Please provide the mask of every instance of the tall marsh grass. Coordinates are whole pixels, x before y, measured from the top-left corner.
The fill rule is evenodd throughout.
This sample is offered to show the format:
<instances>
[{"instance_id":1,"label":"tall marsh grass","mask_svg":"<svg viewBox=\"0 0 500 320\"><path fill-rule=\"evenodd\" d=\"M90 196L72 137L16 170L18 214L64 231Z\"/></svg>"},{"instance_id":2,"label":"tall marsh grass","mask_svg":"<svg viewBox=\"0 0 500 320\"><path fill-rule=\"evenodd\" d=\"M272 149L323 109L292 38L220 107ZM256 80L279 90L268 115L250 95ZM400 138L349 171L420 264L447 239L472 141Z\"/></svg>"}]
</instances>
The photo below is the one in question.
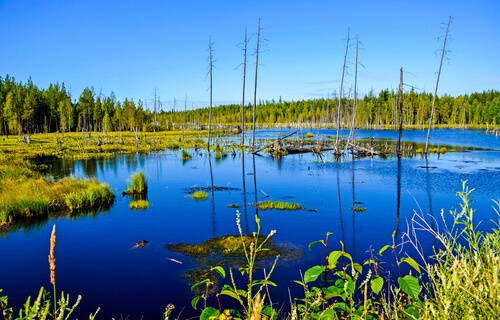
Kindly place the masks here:
<instances>
[{"instance_id":1,"label":"tall marsh grass","mask_svg":"<svg viewBox=\"0 0 500 320\"><path fill-rule=\"evenodd\" d=\"M114 201L114 196L113 192L107 184L101 183L94 179L87 179L71 177L61 179L55 182L53 179L43 177L27 165L16 163L10 165L0 164L0 223L7 223L21 217L27 218L46 215L52 212L64 209L69 209L70 211L89 208L95 208L104 205L109 205Z\"/></svg>"},{"instance_id":2,"label":"tall marsh grass","mask_svg":"<svg viewBox=\"0 0 500 320\"><path fill-rule=\"evenodd\" d=\"M147 193L147 179L144 174L144 173L140 171L132 174L128 182L127 191L126 189L125 194L130 194L128 195L137 194L143 194Z\"/></svg>"}]
</instances>

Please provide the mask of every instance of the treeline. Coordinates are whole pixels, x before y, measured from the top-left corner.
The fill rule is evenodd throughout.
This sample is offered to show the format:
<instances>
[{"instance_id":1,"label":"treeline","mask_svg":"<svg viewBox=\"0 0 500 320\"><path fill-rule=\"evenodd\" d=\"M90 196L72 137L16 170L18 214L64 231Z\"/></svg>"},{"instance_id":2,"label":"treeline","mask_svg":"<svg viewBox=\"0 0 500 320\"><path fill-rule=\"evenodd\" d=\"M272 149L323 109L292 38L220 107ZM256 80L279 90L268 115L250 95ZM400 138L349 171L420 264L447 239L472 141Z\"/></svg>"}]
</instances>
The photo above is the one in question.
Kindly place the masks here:
<instances>
[{"instance_id":1,"label":"treeline","mask_svg":"<svg viewBox=\"0 0 500 320\"><path fill-rule=\"evenodd\" d=\"M125 100L121 102L117 100L113 92L108 96L97 94L93 88L85 88L78 98L73 99L64 84L52 84L46 89L41 89L34 85L31 78L25 83L15 81L13 77L7 76L4 78L0 77L0 111L1 133L5 135L12 134L44 132L105 131L152 131L178 129L183 125L194 126L208 123L209 108L202 108L185 112L159 110L157 113L145 108L143 101ZM436 105L435 124L455 126L482 125L489 124L495 126L500 119L500 91L486 91L455 97L445 95L437 98ZM256 120L258 124L279 124L331 125L336 124L338 99L334 98L294 101L260 101L256 109ZM377 95L372 92L357 101L355 120L357 127L379 128L399 124L398 101L398 92L383 90ZM403 122L405 126L423 127L428 124L432 103L432 94L410 91L403 94ZM212 117L214 125L239 124L241 120L241 105L222 105L214 108ZM354 99L343 97L340 111L341 125L347 126L352 122ZM246 123L252 123L252 109L249 104L244 110ZM154 103L159 106L160 102L155 99Z\"/></svg>"},{"instance_id":2,"label":"treeline","mask_svg":"<svg viewBox=\"0 0 500 320\"><path fill-rule=\"evenodd\" d=\"M436 99L434 124L454 126L496 125L500 118L500 91L486 91L455 97L445 95ZM288 102L282 101L265 101L257 105L256 116L256 122L260 124L301 124L314 126L323 125L335 125L337 118L338 98L306 100ZM395 126L399 123L399 103L397 91L382 90L377 96L373 91L357 101L355 121L357 127L376 128ZM433 94L424 92L420 94L412 90L403 94L403 122L404 126L421 127L428 125L432 106ZM218 106L213 109L214 124L238 124L241 120L241 105L235 105ZM352 122L354 99L342 98L340 117L341 126L348 127ZM208 109L199 109L194 111L192 115L188 112L187 118L199 119L202 123L208 122ZM246 123L252 123L252 109L250 105L244 109ZM172 121L177 122L187 116L181 112L176 114Z\"/></svg>"}]
</instances>

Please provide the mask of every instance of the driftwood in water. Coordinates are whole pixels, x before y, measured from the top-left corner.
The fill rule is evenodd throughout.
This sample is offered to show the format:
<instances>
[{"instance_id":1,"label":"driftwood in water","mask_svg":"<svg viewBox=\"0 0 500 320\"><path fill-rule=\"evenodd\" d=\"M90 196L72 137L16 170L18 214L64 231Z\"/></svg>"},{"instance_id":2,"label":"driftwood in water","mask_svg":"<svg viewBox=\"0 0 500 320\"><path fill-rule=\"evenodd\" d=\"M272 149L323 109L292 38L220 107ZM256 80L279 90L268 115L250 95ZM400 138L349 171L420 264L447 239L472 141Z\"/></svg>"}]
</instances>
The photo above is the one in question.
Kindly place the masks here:
<instances>
[{"instance_id":1,"label":"driftwood in water","mask_svg":"<svg viewBox=\"0 0 500 320\"><path fill-rule=\"evenodd\" d=\"M282 149L283 149L282 142L284 139L298 132L300 130L296 130L296 131L282 137L278 137L275 142L270 143L265 146L254 151L253 154L256 154L261 151L272 146L276 151L277 149L275 148Z\"/></svg>"}]
</instances>

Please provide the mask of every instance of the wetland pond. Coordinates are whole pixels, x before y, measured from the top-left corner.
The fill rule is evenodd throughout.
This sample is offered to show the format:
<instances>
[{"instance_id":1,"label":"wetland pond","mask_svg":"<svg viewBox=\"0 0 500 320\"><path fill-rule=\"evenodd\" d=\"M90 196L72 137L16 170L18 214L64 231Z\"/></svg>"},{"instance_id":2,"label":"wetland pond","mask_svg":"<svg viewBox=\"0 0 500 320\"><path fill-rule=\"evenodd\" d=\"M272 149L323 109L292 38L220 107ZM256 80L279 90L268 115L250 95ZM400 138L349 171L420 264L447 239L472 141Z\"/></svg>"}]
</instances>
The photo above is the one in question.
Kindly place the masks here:
<instances>
[{"instance_id":1,"label":"wetland pond","mask_svg":"<svg viewBox=\"0 0 500 320\"><path fill-rule=\"evenodd\" d=\"M156 153L118 155L114 158L78 161L58 159L52 161L51 174L57 178L69 175L91 176L110 184L117 196L112 207L69 218L52 218L29 225L16 226L0 235L0 286L17 312L29 295L36 295L41 285L51 292L49 265L47 260L52 224L56 225L57 240L55 249L57 290L70 294L71 302L82 294L82 301L75 311L75 318L86 318L100 306L97 318L160 319L167 304L175 304L174 317L187 318L200 314L191 307L191 278L200 267L206 269L216 263L228 268L241 266L241 257L222 258L211 251L202 256L187 256L175 250L173 244L201 244L212 238L238 234L235 212L240 211L242 233L249 234L256 231L255 214L259 216L263 235L275 229L274 244L283 253L271 278L278 286L269 289L276 308L289 312L288 287L293 298L303 298L302 287L290 281L300 279L300 273L315 265L324 264L324 250L317 245L309 252L308 243L325 238L326 232L332 232L328 242L328 251L340 250L340 240L356 262L361 263L385 245L391 243L391 236L394 231L401 237L415 211L422 212L434 228L443 228L441 209L446 215L461 202L454 192L462 190L462 179L473 191L476 224L481 221L480 229L489 231L497 220L492 199L500 198L500 137L479 131L435 130L431 133L431 143L449 152L429 155L427 164L420 154L398 160L393 156L334 161L332 152L325 152L321 160L312 154L296 154L277 158L240 153L219 159L190 149L193 158L183 162L181 152L168 150ZM148 179L148 210L130 210L130 197L121 195L131 174L142 170ZM293 211L258 210L251 204L265 200L295 201L307 209ZM397 138L397 131L357 130L356 139L369 139L392 145ZM403 140L409 143L425 143L426 131L403 131ZM293 131L287 130L259 130L256 135L259 139L272 139ZM383 254L381 267L385 272L394 274L395 263L390 254ZM423 231L419 238L426 253L431 256L434 240ZM198 190L206 190L209 198L198 201L188 196ZM314 136L335 136L335 130L312 129ZM228 298L222 301L223 307L236 306L236 302ZM259 264L268 271L272 264L271 259ZM241 289L244 281L236 271L235 276ZM255 272L257 278L264 278L262 269ZM402 248L411 255L413 249L408 245ZM148 242L135 249L136 244L143 239ZM221 284L231 284L228 276ZM212 297L208 305L217 306ZM347 136L348 132L342 129L341 134ZM238 205L238 210L227 205Z\"/></svg>"}]
</instances>

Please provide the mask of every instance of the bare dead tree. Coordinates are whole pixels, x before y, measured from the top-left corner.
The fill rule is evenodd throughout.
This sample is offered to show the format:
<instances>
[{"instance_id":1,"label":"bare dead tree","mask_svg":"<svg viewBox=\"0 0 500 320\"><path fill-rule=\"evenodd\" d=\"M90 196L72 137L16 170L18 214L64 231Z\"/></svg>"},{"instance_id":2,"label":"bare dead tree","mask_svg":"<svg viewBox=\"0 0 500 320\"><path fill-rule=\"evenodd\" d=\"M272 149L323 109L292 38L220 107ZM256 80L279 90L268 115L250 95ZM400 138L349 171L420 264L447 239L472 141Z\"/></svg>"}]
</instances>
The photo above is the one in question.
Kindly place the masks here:
<instances>
[{"instance_id":1,"label":"bare dead tree","mask_svg":"<svg viewBox=\"0 0 500 320\"><path fill-rule=\"evenodd\" d=\"M349 43L349 39L350 29L348 29L348 33L346 47L343 66L340 89L339 100L337 111L337 131L335 147L335 154L339 154L338 148L339 146L339 137L340 117L340 113L341 105L343 90L344 76L345 72L347 55L348 51Z\"/></svg>"},{"instance_id":2,"label":"bare dead tree","mask_svg":"<svg viewBox=\"0 0 500 320\"><path fill-rule=\"evenodd\" d=\"M355 139L354 137L355 133L355 121L357 105L357 75L358 59L358 55L359 39L357 35L356 38L356 53L355 72L354 93L354 99L353 114L351 132L351 142L354 147Z\"/></svg>"},{"instance_id":3,"label":"bare dead tree","mask_svg":"<svg viewBox=\"0 0 500 320\"><path fill-rule=\"evenodd\" d=\"M401 147L402 142L402 138L403 110L403 68L400 68L400 77L399 98L399 136L397 152L397 156L400 158L402 154Z\"/></svg>"},{"instance_id":4,"label":"bare dead tree","mask_svg":"<svg viewBox=\"0 0 500 320\"><path fill-rule=\"evenodd\" d=\"M209 69L210 85L209 92L210 90L209 115L208 138L207 143L208 151L210 147L211 122L212 118L212 79L213 59L213 55L212 46L213 44L211 40L211 35L209 38Z\"/></svg>"},{"instance_id":5,"label":"bare dead tree","mask_svg":"<svg viewBox=\"0 0 500 320\"><path fill-rule=\"evenodd\" d=\"M243 43L244 49L243 48L244 53L243 72L243 82L242 97L241 118L241 141L242 147L244 144L244 134L245 130L244 125L244 115L245 95L246 74L247 53L247 46L248 42L247 33L247 29L245 26L245 32L244 45Z\"/></svg>"},{"instance_id":6,"label":"bare dead tree","mask_svg":"<svg viewBox=\"0 0 500 320\"><path fill-rule=\"evenodd\" d=\"M437 78L435 90L433 98L431 113L429 121L429 124L427 136L425 150L424 152L426 156L428 151L428 146L431 128L432 127L433 119L435 108L435 102L437 94L438 87L441 71L443 59L446 51L446 45L448 38L449 27L451 23L452 18L450 16L449 19L447 26L441 54L440 64L438 73Z\"/></svg>"},{"instance_id":7,"label":"bare dead tree","mask_svg":"<svg viewBox=\"0 0 500 320\"><path fill-rule=\"evenodd\" d=\"M254 96L253 113L252 130L253 128L252 137L252 147L254 150L255 146L255 131L256 111L256 99L258 72L258 59L259 55L260 35L261 28L260 25L260 20L259 18L258 27L257 39L256 54L256 64L255 77Z\"/></svg>"}]
</instances>

